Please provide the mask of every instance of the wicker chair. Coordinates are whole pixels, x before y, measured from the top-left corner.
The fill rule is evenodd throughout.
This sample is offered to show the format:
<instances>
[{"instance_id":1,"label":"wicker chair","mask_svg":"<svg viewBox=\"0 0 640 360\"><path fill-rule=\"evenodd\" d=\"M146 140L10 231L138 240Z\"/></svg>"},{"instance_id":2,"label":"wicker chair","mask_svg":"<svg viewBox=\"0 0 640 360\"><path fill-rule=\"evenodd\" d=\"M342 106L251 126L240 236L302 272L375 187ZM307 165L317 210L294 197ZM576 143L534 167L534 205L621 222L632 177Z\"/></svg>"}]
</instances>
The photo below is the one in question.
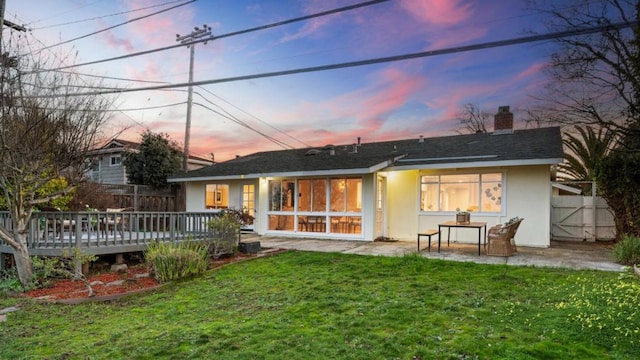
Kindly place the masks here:
<instances>
[{"instance_id":1,"label":"wicker chair","mask_svg":"<svg viewBox=\"0 0 640 360\"><path fill-rule=\"evenodd\" d=\"M516 218L503 225L496 225L490 228L488 232L488 242L487 255L498 256L512 256L514 252L517 252L517 248L514 239L516 233L521 223L524 219L522 218Z\"/></svg>"}]
</instances>

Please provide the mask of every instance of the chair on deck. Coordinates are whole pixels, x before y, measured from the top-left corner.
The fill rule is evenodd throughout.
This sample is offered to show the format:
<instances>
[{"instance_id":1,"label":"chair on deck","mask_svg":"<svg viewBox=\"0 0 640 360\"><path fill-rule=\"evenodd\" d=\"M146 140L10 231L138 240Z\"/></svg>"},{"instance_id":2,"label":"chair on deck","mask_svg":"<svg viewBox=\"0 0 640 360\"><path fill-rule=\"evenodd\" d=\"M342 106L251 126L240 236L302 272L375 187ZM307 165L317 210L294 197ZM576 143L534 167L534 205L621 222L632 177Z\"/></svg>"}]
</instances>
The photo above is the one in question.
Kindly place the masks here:
<instances>
[{"instance_id":1,"label":"chair on deck","mask_svg":"<svg viewBox=\"0 0 640 360\"><path fill-rule=\"evenodd\" d=\"M105 217L100 220L100 229L103 235L106 236L108 232L112 232L115 236L116 231L118 231L122 237L123 235L124 228L128 226L128 218L121 214L122 213L128 211L132 211L132 208L107 208L105 211L108 213L115 213L113 214L109 214Z\"/></svg>"},{"instance_id":2,"label":"chair on deck","mask_svg":"<svg viewBox=\"0 0 640 360\"><path fill-rule=\"evenodd\" d=\"M521 218L514 218L503 224L499 224L494 226L489 229L487 237L488 237L488 242L487 255L498 256L511 256L517 249L514 238L520 224L525 219Z\"/></svg>"},{"instance_id":3,"label":"chair on deck","mask_svg":"<svg viewBox=\"0 0 640 360\"><path fill-rule=\"evenodd\" d=\"M75 231L76 223L74 219L68 218L64 218L60 209L55 207L46 206L40 208L40 211L47 212L60 213L59 215L47 216L46 221L45 228L42 234L43 240L47 235L50 232L62 239L64 232L71 232Z\"/></svg>"}]
</instances>

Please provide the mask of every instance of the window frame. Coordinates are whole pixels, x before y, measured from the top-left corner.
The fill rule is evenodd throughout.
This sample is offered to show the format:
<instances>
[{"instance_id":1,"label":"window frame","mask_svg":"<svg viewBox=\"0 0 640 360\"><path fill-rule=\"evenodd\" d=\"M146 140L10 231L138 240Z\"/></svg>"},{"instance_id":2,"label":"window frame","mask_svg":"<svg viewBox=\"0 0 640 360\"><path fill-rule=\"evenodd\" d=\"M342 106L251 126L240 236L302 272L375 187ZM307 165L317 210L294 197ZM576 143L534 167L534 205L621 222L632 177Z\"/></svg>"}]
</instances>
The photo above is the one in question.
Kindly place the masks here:
<instances>
[{"instance_id":1,"label":"window frame","mask_svg":"<svg viewBox=\"0 0 640 360\"><path fill-rule=\"evenodd\" d=\"M505 216L506 212L506 189L507 175L505 170L487 170L485 171L457 172L427 173L420 173L418 177L418 213L421 215L446 215L455 214L457 210L442 210L442 177L453 176L478 175L477 187L478 199L478 210L473 210L473 213L489 216ZM484 175L491 175L493 174L500 175L500 185L501 189L500 204L500 211L482 211L482 207L484 199L483 194L483 184L489 182L495 181L482 181ZM423 189L423 185L427 183L422 181L424 177L437 177L438 207L438 209L432 211L423 209L423 203L422 199ZM468 209L459 209L463 211ZM429 183L434 185L434 182Z\"/></svg>"},{"instance_id":2,"label":"window frame","mask_svg":"<svg viewBox=\"0 0 640 360\"><path fill-rule=\"evenodd\" d=\"M271 178L267 180L267 193L269 201L267 216L269 224L274 223L277 217L292 217L293 227L285 221L286 226L279 226L274 229L268 228L267 231L281 231L333 235L360 237L364 234L363 226L364 217L363 203L365 176L335 176ZM337 211L331 209L332 185L333 180L344 182L344 195L341 199L344 209ZM294 184L293 192L294 196L293 208L287 209L282 208L274 210L275 199L280 198L279 203L282 204L282 194L285 190L284 184ZM308 190L311 192L308 199L311 205L309 210L300 210L300 180L304 181L308 180L310 185ZM310 217L317 218L323 218L323 230L300 231L300 220L304 221ZM314 182L323 182L322 186L324 193L324 203L321 210L314 207ZM330 218L344 218L348 220L344 224L347 230L335 232ZM348 187L347 182L352 183L357 180L354 194L347 198L346 193ZM349 200L357 206L360 206L358 211L350 211ZM279 182L280 195L274 197L277 186ZM286 191L290 190L287 185Z\"/></svg>"},{"instance_id":3,"label":"window frame","mask_svg":"<svg viewBox=\"0 0 640 360\"><path fill-rule=\"evenodd\" d=\"M118 155L111 155L109 159L109 166L112 167L121 166L122 164L122 155L120 154ZM117 162L116 160L117 158Z\"/></svg>"},{"instance_id":4,"label":"window frame","mask_svg":"<svg viewBox=\"0 0 640 360\"><path fill-rule=\"evenodd\" d=\"M213 210L218 211L228 209L230 208L230 195L231 185L228 183L206 183L204 187L204 210ZM209 187L214 187L211 192L213 197L213 206L208 205L207 195L209 191ZM226 198L226 205L224 205L224 201ZM226 197L225 194L225 186L226 188Z\"/></svg>"}]
</instances>

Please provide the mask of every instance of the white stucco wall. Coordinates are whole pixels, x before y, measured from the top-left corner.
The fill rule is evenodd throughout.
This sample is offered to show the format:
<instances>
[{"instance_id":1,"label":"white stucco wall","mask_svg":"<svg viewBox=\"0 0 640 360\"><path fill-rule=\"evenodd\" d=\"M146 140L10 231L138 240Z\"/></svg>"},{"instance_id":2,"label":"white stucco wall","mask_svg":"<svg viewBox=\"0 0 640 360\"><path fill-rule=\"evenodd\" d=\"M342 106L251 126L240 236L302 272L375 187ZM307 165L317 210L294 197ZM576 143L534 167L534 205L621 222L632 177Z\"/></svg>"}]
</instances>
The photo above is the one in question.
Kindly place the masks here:
<instances>
[{"instance_id":1,"label":"white stucco wall","mask_svg":"<svg viewBox=\"0 0 640 360\"><path fill-rule=\"evenodd\" d=\"M482 169L484 171L500 171L506 175L503 182L505 195L502 214L472 214L472 221L486 222L488 228L517 216L525 218L516 235L516 243L523 246L546 247L550 246L550 204L551 194L549 165L541 166L522 166L503 168ZM408 170L387 172L385 224L385 236L403 240L415 240L417 232L428 229L437 229L439 223L456 219L454 213L423 213L419 212L420 176L427 173L442 174L443 170L432 170L428 171ZM279 235L337 238L348 238L356 240L373 240L375 236L376 194L376 174L363 175L362 222L362 235L309 233L303 234L295 232L272 232ZM230 185L229 207L241 208L242 185L249 183L256 185L256 212L255 231L260 234L270 234L267 228L268 198L268 179L251 180L219 181ZM186 192L187 202L186 210L191 212L214 211L205 209L205 185L212 182L193 182L188 184ZM477 243L477 229L451 229L451 240L467 243ZM448 174L475 172L480 169L446 170Z\"/></svg>"},{"instance_id":2,"label":"white stucco wall","mask_svg":"<svg viewBox=\"0 0 640 360\"><path fill-rule=\"evenodd\" d=\"M516 243L523 246L546 247L550 246L550 170L548 165L541 166L523 166L503 168L493 168L489 171L504 171L505 201L502 214L488 214L472 213L471 221L487 223L487 229L493 225L503 223L513 217L525 218L516 235ZM444 170L434 171L434 170L419 172L415 170L390 172L388 177L387 192L387 236L402 240L415 240L417 232L428 229L438 229L438 223L455 220L454 213L423 213L419 212L420 181L419 177L423 174L442 174ZM477 229L451 229L451 239L465 243L477 243ZM466 173L477 171L481 169L446 170L446 174ZM446 230L443 230L443 239L446 239Z\"/></svg>"}]
</instances>

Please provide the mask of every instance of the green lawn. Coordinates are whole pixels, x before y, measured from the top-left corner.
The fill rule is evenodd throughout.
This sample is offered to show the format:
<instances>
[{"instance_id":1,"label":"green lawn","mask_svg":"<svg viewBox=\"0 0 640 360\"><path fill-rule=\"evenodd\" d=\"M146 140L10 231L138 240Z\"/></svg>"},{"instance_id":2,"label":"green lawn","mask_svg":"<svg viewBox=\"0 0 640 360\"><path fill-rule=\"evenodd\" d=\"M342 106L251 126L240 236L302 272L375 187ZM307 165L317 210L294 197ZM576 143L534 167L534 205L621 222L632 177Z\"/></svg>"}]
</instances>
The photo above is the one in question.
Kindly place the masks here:
<instances>
[{"instance_id":1,"label":"green lawn","mask_svg":"<svg viewBox=\"0 0 640 360\"><path fill-rule=\"evenodd\" d=\"M433 359L631 359L640 354L640 281L631 274L486 265L429 260L417 256L381 257L321 253L287 252L278 255L240 263L209 272L200 278L168 285L157 291L110 302L72 305L30 303L20 299L0 299L0 309L22 301L22 310L8 314L8 321L0 324L0 359Z\"/></svg>"}]
</instances>

